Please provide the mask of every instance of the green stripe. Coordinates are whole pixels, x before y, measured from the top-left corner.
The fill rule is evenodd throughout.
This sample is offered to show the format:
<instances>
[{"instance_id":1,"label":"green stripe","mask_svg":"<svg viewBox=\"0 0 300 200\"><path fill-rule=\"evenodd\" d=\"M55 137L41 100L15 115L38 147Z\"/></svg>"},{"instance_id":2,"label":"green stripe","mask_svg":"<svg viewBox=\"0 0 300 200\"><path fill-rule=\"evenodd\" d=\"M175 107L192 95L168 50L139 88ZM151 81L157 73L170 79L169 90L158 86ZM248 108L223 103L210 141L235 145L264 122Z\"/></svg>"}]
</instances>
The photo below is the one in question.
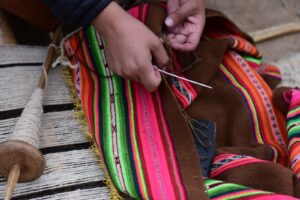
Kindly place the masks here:
<instances>
[{"instance_id":1,"label":"green stripe","mask_svg":"<svg viewBox=\"0 0 300 200\"><path fill-rule=\"evenodd\" d=\"M287 129L288 129L292 126L299 122L300 122L300 117L299 119L297 118L288 118L287 121Z\"/></svg>"},{"instance_id":2,"label":"green stripe","mask_svg":"<svg viewBox=\"0 0 300 200\"><path fill-rule=\"evenodd\" d=\"M99 77L99 106L100 110L95 108L94 112L100 112L102 115L101 127L100 131L101 141L102 150L105 156L108 170L113 181L117 188L122 191L121 183L118 178L118 175L114 159L113 150L112 152L113 146L112 142L111 117L110 105L109 84L109 79ZM91 55L95 64L95 71L101 75L106 76L105 68L102 59L101 53L98 44L94 29L91 25L87 31L88 46L91 51Z\"/></svg>"},{"instance_id":3,"label":"green stripe","mask_svg":"<svg viewBox=\"0 0 300 200\"><path fill-rule=\"evenodd\" d=\"M233 191L236 192L243 190L244 190L247 188L239 185L229 183L225 183L220 185L219 185L208 190L209 197L210 196L216 196L232 193Z\"/></svg>"},{"instance_id":4,"label":"green stripe","mask_svg":"<svg viewBox=\"0 0 300 200\"><path fill-rule=\"evenodd\" d=\"M262 58L255 58L251 56L247 55L244 55L242 56L245 60L253 62L257 64L261 64L262 62Z\"/></svg>"},{"instance_id":5,"label":"green stripe","mask_svg":"<svg viewBox=\"0 0 300 200\"><path fill-rule=\"evenodd\" d=\"M209 186L217 183L221 183L222 181L211 179L205 179L204 181L206 186Z\"/></svg>"},{"instance_id":6,"label":"green stripe","mask_svg":"<svg viewBox=\"0 0 300 200\"><path fill-rule=\"evenodd\" d=\"M95 68L94 69L96 73L100 75L104 75L105 73L105 69L104 65L101 60L101 59L102 58L98 59L99 55L101 55L100 48L99 50L98 44L94 30L95 29L91 26L89 26L86 31L86 35L87 35L86 39L87 41L87 45L90 50L91 58L92 56Z\"/></svg>"},{"instance_id":7,"label":"green stripe","mask_svg":"<svg viewBox=\"0 0 300 200\"><path fill-rule=\"evenodd\" d=\"M292 128L289 130L288 136L289 138L293 136L294 135L296 135L300 133L300 126L296 126Z\"/></svg>"},{"instance_id":8,"label":"green stripe","mask_svg":"<svg viewBox=\"0 0 300 200\"><path fill-rule=\"evenodd\" d=\"M271 194L273 193L262 191L254 191L247 193L243 194L239 194L235 195L233 193L232 197L229 198L233 199L238 199L242 197L246 197L258 195L267 194Z\"/></svg>"},{"instance_id":9,"label":"green stripe","mask_svg":"<svg viewBox=\"0 0 300 200\"><path fill-rule=\"evenodd\" d=\"M128 164L130 165L131 174L134 184L134 186L133 186L136 190L137 195L136 198L140 199L142 198L138 181L137 176L137 169L136 169L133 155L133 151L134 151L132 148L130 127L130 119L129 113L131 113L134 111L130 110L129 112L128 107L129 103L126 96L131 95L131 93L127 93L126 88L126 86L130 87L130 81L123 79L121 84L122 88L122 94L123 102L125 102L127 104L124 106L125 110L125 116L126 134L126 143L128 146L128 154L129 160Z\"/></svg>"},{"instance_id":10,"label":"green stripe","mask_svg":"<svg viewBox=\"0 0 300 200\"><path fill-rule=\"evenodd\" d=\"M126 135L127 130L126 123L127 118L124 107L125 107L123 100L122 91L122 81L120 77L116 76L115 76L111 79L113 80L115 99L116 117L116 121L118 136L117 138L118 142L118 146L120 158L120 162L122 167L122 172L126 186L127 190L132 196L137 198L138 195L136 190L135 185L133 178L133 171L131 171L130 159L129 158L128 143Z\"/></svg>"},{"instance_id":11,"label":"green stripe","mask_svg":"<svg viewBox=\"0 0 300 200\"><path fill-rule=\"evenodd\" d=\"M205 182L206 186L209 187L215 184L221 184L209 189L208 192L210 198L226 196L224 195L230 195L227 199L237 199L242 197L251 196L259 194L270 194L270 192L262 191L250 191L254 189L250 188L241 185L229 183L226 183L221 181L210 179L206 179ZM240 194L234 194L238 192L243 192L243 191L247 192L248 191L248 193Z\"/></svg>"},{"instance_id":12,"label":"green stripe","mask_svg":"<svg viewBox=\"0 0 300 200\"><path fill-rule=\"evenodd\" d=\"M300 111L300 106L299 106L295 108L290 110L288 113L288 116L293 114L299 111Z\"/></svg>"}]
</instances>

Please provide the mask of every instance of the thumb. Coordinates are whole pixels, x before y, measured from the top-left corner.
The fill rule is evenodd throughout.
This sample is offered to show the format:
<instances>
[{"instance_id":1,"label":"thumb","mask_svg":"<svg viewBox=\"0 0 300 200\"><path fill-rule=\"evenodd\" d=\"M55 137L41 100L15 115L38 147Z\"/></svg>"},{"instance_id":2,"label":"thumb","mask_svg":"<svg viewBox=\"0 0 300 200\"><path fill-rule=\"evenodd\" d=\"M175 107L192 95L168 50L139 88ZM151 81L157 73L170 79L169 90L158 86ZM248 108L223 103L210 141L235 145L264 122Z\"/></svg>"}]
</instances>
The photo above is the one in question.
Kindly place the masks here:
<instances>
[{"instance_id":1,"label":"thumb","mask_svg":"<svg viewBox=\"0 0 300 200\"><path fill-rule=\"evenodd\" d=\"M160 43L160 44L151 49L151 52L154 59L157 63L153 63L156 64L160 67L163 67L167 65L169 61L168 55L162 43Z\"/></svg>"},{"instance_id":2,"label":"thumb","mask_svg":"<svg viewBox=\"0 0 300 200\"><path fill-rule=\"evenodd\" d=\"M179 7L176 11L172 13L166 18L165 23L169 28L173 27L177 25L187 18L189 16L193 15L194 9L192 4L189 1Z\"/></svg>"}]
</instances>

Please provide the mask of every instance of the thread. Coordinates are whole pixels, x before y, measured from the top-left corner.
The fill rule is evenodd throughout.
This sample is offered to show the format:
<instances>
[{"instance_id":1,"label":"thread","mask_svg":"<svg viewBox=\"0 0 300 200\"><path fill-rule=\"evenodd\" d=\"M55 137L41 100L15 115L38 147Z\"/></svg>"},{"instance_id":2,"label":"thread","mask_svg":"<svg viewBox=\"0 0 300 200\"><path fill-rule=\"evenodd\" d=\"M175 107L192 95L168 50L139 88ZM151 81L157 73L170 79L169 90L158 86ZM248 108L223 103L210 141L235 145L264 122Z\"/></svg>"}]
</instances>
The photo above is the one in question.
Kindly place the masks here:
<instances>
[{"instance_id":1,"label":"thread","mask_svg":"<svg viewBox=\"0 0 300 200\"><path fill-rule=\"evenodd\" d=\"M43 112L42 102L43 100L43 91L41 88L37 88L32 94L29 99L29 100L24 109L21 116L16 125L14 131L11 135L9 139L9 141L18 141L27 143L32 145L37 148L38 148L39 144L39 134L41 127L41 120Z\"/></svg>"},{"instance_id":2,"label":"thread","mask_svg":"<svg viewBox=\"0 0 300 200\"><path fill-rule=\"evenodd\" d=\"M60 54L54 62L52 63L52 67L54 68L58 66L59 65L67 66L73 69L77 69L79 67L79 63L78 65L77 61L75 65L71 63L65 55L64 49L63 46L66 40L68 39L77 32L81 30L83 28L79 28L75 30L70 33L63 38L62 38L59 49L60 49Z\"/></svg>"},{"instance_id":3,"label":"thread","mask_svg":"<svg viewBox=\"0 0 300 200\"><path fill-rule=\"evenodd\" d=\"M154 69L160 72L173 77L189 82L196 85L204 87L210 89L214 89L210 86L206 85L202 83L197 82L183 77L173 74L164 70L158 68L154 65L153 64Z\"/></svg>"}]
</instances>

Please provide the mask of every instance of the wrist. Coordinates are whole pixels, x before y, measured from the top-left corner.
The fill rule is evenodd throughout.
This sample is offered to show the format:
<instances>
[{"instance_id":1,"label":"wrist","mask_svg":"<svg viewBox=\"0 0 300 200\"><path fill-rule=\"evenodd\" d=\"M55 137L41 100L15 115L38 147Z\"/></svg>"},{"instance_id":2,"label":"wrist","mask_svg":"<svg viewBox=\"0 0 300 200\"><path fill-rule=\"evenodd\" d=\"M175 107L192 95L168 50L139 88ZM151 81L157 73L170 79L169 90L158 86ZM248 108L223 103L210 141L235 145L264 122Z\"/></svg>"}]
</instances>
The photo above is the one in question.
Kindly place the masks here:
<instances>
[{"instance_id":1,"label":"wrist","mask_svg":"<svg viewBox=\"0 0 300 200\"><path fill-rule=\"evenodd\" d=\"M105 36L106 35L110 33L111 31L115 31L114 29L118 26L117 23L119 23L120 20L124 18L124 13L125 15L127 14L116 2L112 1L93 21L92 22L93 25L100 34Z\"/></svg>"}]
</instances>

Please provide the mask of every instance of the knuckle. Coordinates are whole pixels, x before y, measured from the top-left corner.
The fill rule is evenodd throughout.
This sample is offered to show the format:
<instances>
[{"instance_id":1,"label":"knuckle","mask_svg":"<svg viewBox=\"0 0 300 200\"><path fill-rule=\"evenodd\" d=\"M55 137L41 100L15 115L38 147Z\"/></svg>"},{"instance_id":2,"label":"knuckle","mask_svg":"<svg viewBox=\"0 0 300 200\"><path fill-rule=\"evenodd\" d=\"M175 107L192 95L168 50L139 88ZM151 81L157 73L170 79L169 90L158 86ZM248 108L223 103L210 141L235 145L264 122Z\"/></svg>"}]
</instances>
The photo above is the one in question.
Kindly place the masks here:
<instances>
[{"instance_id":1,"label":"knuckle","mask_svg":"<svg viewBox=\"0 0 300 200\"><path fill-rule=\"evenodd\" d=\"M162 65L167 65L169 61L169 57L167 56L163 56Z\"/></svg>"},{"instance_id":2,"label":"knuckle","mask_svg":"<svg viewBox=\"0 0 300 200\"><path fill-rule=\"evenodd\" d=\"M137 71L137 75L141 77L143 77L147 76L147 73L145 73L146 69L144 66L143 66L139 67L139 69Z\"/></svg>"},{"instance_id":3,"label":"knuckle","mask_svg":"<svg viewBox=\"0 0 300 200\"><path fill-rule=\"evenodd\" d=\"M135 68L131 68L127 69L125 73L127 77L133 78L136 77L137 73L137 69L136 71Z\"/></svg>"},{"instance_id":4,"label":"knuckle","mask_svg":"<svg viewBox=\"0 0 300 200\"><path fill-rule=\"evenodd\" d=\"M140 73L145 71L147 69L147 65L144 64L145 61L141 60L138 62L137 68L136 66L136 71Z\"/></svg>"},{"instance_id":5,"label":"knuckle","mask_svg":"<svg viewBox=\"0 0 300 200\"><path fill-rule=\"evenodd\" d=\"M158 38L154 40L153 43L154 48L160 48L161 44L161 42Z\"/></svg>"}]
</instances>

